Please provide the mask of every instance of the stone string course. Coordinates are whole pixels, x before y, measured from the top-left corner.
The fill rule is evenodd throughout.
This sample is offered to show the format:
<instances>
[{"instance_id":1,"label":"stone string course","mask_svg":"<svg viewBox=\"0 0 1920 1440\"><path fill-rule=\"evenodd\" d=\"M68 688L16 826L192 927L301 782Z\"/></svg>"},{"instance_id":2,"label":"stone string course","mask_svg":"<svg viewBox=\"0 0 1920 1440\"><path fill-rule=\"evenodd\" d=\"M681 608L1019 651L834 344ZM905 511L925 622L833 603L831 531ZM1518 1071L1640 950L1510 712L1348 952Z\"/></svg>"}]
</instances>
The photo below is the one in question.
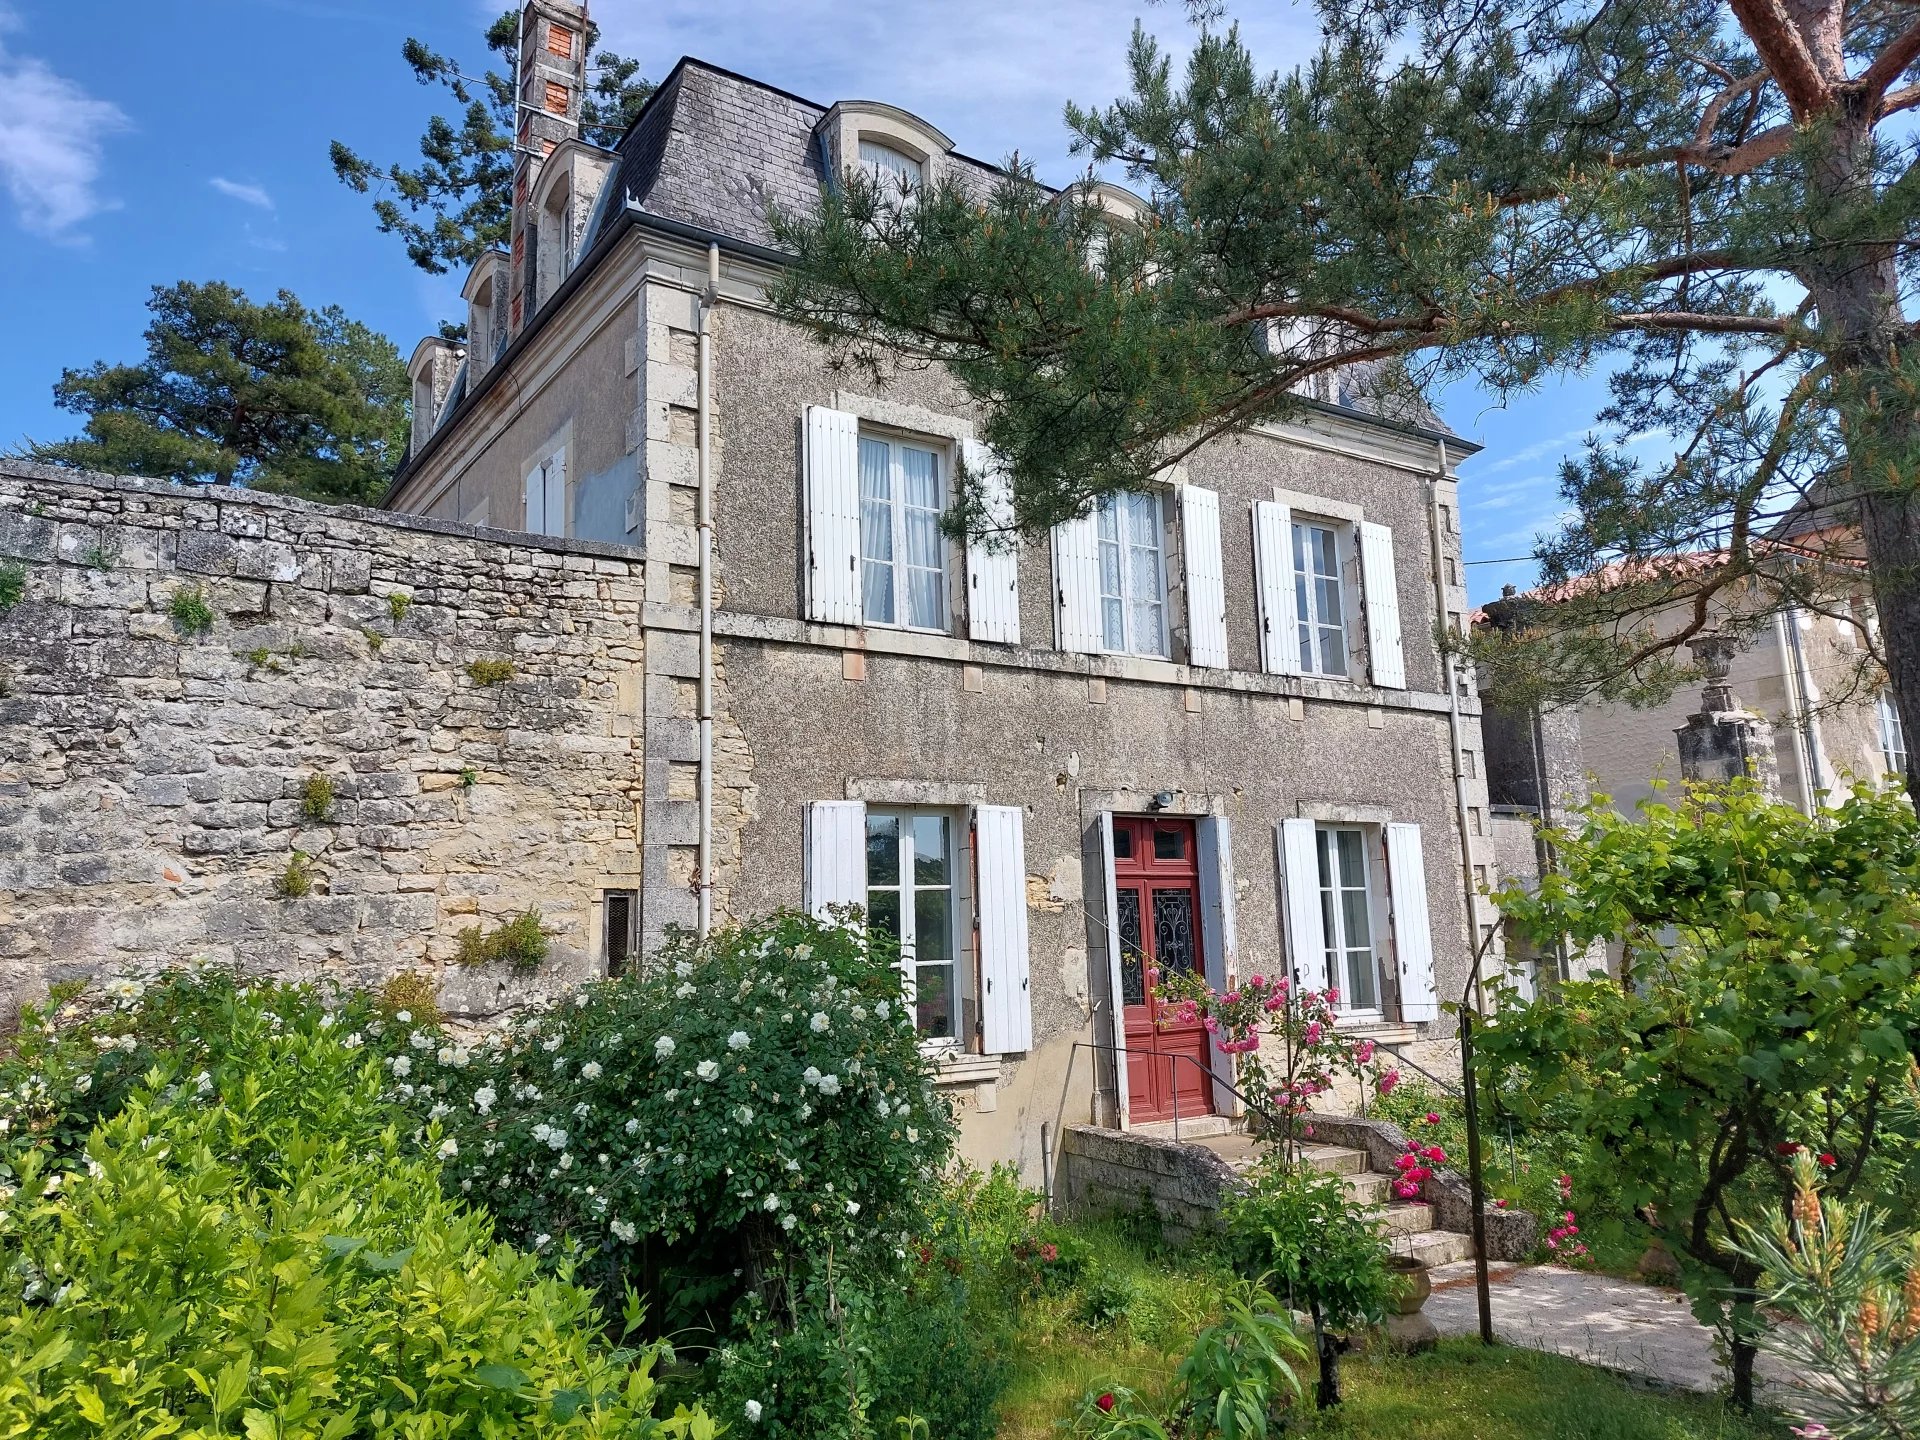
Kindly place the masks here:
<instances>
[{"instance_id":1,"label":"stone string course","mask_svg":"<svg viewBox=\"0 0 1920 1440\"><path fill-rule=\"evenodd\" d=\"M453 1010L482 1014L574 982L592 966L592 895L604 885L639 887L645 649L641 621L645 569L637 549L556 541L408 517L0 462L0 565L24 565L25 598L0 618L0 1001L28 999L49 982L203 956L278 974L375 982L404 967L434 971ZM459 930L537 907L554 935L554 955L530 979L465 970L452 963ZM198 591L215 615L208 634L183 633L169 607L181 591ZM311 856L312 894L281 899L274 885L296 850ZM303 817L301 795L312 775L328 776L337 798L324 824ZM477 685L467 672L474 660L507 660L514 670L505 684Z\"/></svg>"}]
</instances>

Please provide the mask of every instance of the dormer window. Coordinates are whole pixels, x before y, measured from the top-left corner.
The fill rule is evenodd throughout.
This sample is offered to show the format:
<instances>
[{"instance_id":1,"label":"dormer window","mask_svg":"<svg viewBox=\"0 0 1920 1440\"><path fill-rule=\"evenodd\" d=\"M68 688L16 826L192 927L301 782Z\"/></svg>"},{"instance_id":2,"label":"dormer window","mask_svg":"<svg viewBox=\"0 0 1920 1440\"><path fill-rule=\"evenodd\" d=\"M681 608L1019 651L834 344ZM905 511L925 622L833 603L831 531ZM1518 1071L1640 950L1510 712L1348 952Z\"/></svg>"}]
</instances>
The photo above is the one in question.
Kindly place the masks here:
<instances>
[{"instance_id":1,"label":"dormer window","mask_svg":"<svg viewBox=\"0 0 1920 1440\"><path fill-rule=\"evenodd\" d=\"M861 166L870 172L887 190L908 191L919 188L925 180L923 163L895 147L862 136L858 143L858 153Z\"/></svg>"}]
</instances>

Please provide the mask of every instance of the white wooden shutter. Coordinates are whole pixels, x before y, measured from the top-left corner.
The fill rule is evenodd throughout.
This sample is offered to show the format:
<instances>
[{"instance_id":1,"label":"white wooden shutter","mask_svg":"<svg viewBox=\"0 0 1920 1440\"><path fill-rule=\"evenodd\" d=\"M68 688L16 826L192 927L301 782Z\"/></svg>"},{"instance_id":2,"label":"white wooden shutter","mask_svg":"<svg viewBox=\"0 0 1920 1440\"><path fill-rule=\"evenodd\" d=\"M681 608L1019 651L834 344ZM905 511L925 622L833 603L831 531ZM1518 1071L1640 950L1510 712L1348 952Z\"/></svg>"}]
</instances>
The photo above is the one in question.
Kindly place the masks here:
<instances>
[{"instance_id":1,"label":"white wooden shutter","mask_svg":"<svg viewBox=\"0 0 1920 1440\"><path fill-rule=\"evenodd\" d=\"M1057 645L1061 650L1082 653L1100 653L1105 649L1099 590L1099 546L1096 516L1090 513L1058 524L1053 529L1054 579L1056 593Z\"/></svg>"},{"instance_id":2,"label":"white wooden shutter","mask_svg":"<svg viewBox=\"0 0 1920 1440\"><path fill-rule=\"evenodd\" d=\"M814 802L805 806L805 908L816 918L829 919L829 907L852 905L864 909L867 902L865 804L857 801Z\"/></svg>"},{"instance_id":3,"label":"white wooden shutter","mask_svg":"<svg viewBox=\"0 0 1920 1440\"><path fill-rule=\"evenodd\" d=\"M1280 863L1284 879L1288 945L1295 983L1311 990L1322 991L1328 987L1325 935L1321 903L1315 822L1297 817L1282 821L1276 832Z\"/></svg>"},{"instance_id":4,"label":"white wooden shutter","mask_svg":"<svg viewBox=\"0 0 1920 1440\"><path fill-rule=\"evenodd\" d=\"M1440 1018L1420 827L1412 823L1392 823L1385 827L1394 939L1399 973L1402 1020L1409 1022L1433 1021Z\"/></svg>"},{"instance_id":5,"label":"white wooden shutter","mask_svg":"<svg viewBox=\"0 0 1920 1440\"><path fill-rule=\"evenodd\" d=\"M563 448L549 458L545 466L545 499L543 533L555 536L565 536L568 530L567 521L565 476L566 470L565 452Z\"/></svg>"},{"instance_id":6,"label":"white wooden shutter","mask_svg":"<svg viewBox=\"0 0 1920 1440\"><path fill-rule=\"evenodd\" d=\"M1032 1027L1029 988L1029 944L1022 808L1014 806L980 806L975 808L976 908L983 993L981 1009L983 1050L991 1054L1023 1052L1032 1049Z\"/></svg>"},{"instance_id":7,"label":"white wooden shutter","mask_svg":"<svg viewBox=\"0 0 1920 1440\"><path fill-rule=\"evenodd\" d=\"M1226 667L1228 663L1223 566L1218 493L1189 484L1179 487L1189 634L1189 662L1195 666Z\"/></svg>"},{"instance_id":8,"label":"white wooden shutter","mask_svg":"<svg viewBox=\"0 0 1920 1440\"><path fill-rule=\"evenodd\" d=\"M1019 644L1018 554L1011 531L1012 510L1010 482L1003 462L981 442L966 440L963 447L966 468L980 483L986 521L993 527L997 543L986 543L986 537L970 537L967 546L969 634L973 640Z\"/></svg>"},{"instance_id":9,"label":"white wooden shutter","mask_svg":"<svg viewBox=\"0 0 1920 1440\"><path fill-rule=\"evenodd\" d=\"M1399 601L1390 528L1374 522L1363 522L1358 526L1361 555L1361 570L1372 683L1383 688L1406 689Z\"/></svg>"},{"instance_id":10,"label":"white wooden shutter","mask_svg":"<svg viewBox=\"0 0 1920 1440\"><path fill-rule=\"evenodd\" d=\"M1260 604L1262 666L1268 673L1300 674L1297 610L1291 560L1292 523L1290 506L1277 501L1258 501L1252 506L1256 573Z\"/></svg>"},{"instance_id":11,"label":"white wooden shutter","mask_svg":"<svg viewBox=\"0 0 1920 1440\"><path fill-rule=\"evenodd\" d=\"M545 498L544 477L544 467L536 465L524 479L522 530L535 534L544 533Z\"/></svg>"},{"instance_id":12,"label":"white wooden shutter","mask_svg":"<svg viewBox=\"0 0 1920 1440\"><path fill-rule=\"evenodd\" d=\"M857 416L820 406L807 407L805 461L807 496L807 618L832 624L855 625L861 624L860 549L860 505Z\"/></svg>"},{"instance_id":13,"label":"white wooden shutter","mask_svg":"<svg viewBox=\"0 0 1920 1440\"><path fill-rule=\"evenodd\" d=\"M1222 993L1229 988L1236 971L1237 931L1234 903L1232 852L1229 819L1224 816L1202 816L1197 823L1198 881L1205 975L1209 984ZM1213 1036L1209 1048L1211 1070L1215 1077L1213 1100L1218 1114L1237 1115L1242 1107L1239 1098L1221 1082L1233 1082L1236 1068L1232 1057L1219 1050L1220 1036Z\"/></svg>"},{"instance_id":14,"label":"white wooden shutter","mask_svg":"<svg viewBox=\"0 0 1920 1440\"><path fill-rule=\"evenodd\" d=\"M1120 936L1118 924L1113 812L1102 811L1098 820L1102 865L1105 943L1109 974L1109 985L1107 1010L1109 1057L1113 1066L1117 1126L1126 1129L1130 1120L1130 1082L1123 1013L1123 989Z\"/></svg>"}]
</instances>

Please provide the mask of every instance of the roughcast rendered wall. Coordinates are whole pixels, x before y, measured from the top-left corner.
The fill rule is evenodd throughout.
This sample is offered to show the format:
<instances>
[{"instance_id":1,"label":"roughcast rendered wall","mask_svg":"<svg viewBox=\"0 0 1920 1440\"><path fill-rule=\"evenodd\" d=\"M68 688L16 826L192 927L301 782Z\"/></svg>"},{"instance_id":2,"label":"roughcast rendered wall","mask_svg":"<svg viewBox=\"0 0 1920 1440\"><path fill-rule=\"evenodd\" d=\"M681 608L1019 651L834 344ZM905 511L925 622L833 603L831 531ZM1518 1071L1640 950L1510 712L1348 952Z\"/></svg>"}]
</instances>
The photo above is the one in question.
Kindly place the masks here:
<instances>
[{"instance_id":1,"label":"roughcast rendered wall","mask_svg":"<svg viewBox=\"0 0 1920 1440\"><path fill-rule=\"evenodd\" d=\"M404 967L433 970L452 1009L486 1012L582 977L595 962L594 901L601 887L639 885L643 562L633 549L494 532L419 518L324 507L242 491L187 488L0 462L0 580L24 580L24 596L0 617L0 1003L18 1003L62 979L203 956L273 973L375 982ZM555 941L549 961L531 978L453 964L457 934L533 906ZM296 850L309 857L310 893L289 899L280 885ZM316 775L334 795L323 821L302 812ZM194 601L212 613L204 634L193 621ZM495 675L470 673L474 661L495 662Z\"/></svg>"}]
</instances>

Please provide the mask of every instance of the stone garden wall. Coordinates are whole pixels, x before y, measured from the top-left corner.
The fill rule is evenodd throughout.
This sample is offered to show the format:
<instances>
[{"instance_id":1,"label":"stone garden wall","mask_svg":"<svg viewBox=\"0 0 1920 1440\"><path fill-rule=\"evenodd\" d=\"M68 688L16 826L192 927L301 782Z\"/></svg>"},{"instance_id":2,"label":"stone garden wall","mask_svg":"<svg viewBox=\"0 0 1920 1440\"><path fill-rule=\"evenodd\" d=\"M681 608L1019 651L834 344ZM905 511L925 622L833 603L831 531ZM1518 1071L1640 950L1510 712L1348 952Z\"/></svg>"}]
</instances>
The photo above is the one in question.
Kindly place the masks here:
<instances>
[{"instance_id":1,"label":"stone garden wall","mask_svg":"<svg viewBox=\"0 0 1920 1440\"><path fill-rule=\"evenodd\" d=\"M0 1002L17 1002L62 979L204 956L276 973L376 980L404 967L432 969L453 1009L480 1013L583 975L596 961L595 898L601 888L639 886L643 566L637 551L264 496L96 476L0 461ZM553 955L532 978L453 964L459 931L497 923L532 906L553 934Z\"/></svg>"}]
</instances>

